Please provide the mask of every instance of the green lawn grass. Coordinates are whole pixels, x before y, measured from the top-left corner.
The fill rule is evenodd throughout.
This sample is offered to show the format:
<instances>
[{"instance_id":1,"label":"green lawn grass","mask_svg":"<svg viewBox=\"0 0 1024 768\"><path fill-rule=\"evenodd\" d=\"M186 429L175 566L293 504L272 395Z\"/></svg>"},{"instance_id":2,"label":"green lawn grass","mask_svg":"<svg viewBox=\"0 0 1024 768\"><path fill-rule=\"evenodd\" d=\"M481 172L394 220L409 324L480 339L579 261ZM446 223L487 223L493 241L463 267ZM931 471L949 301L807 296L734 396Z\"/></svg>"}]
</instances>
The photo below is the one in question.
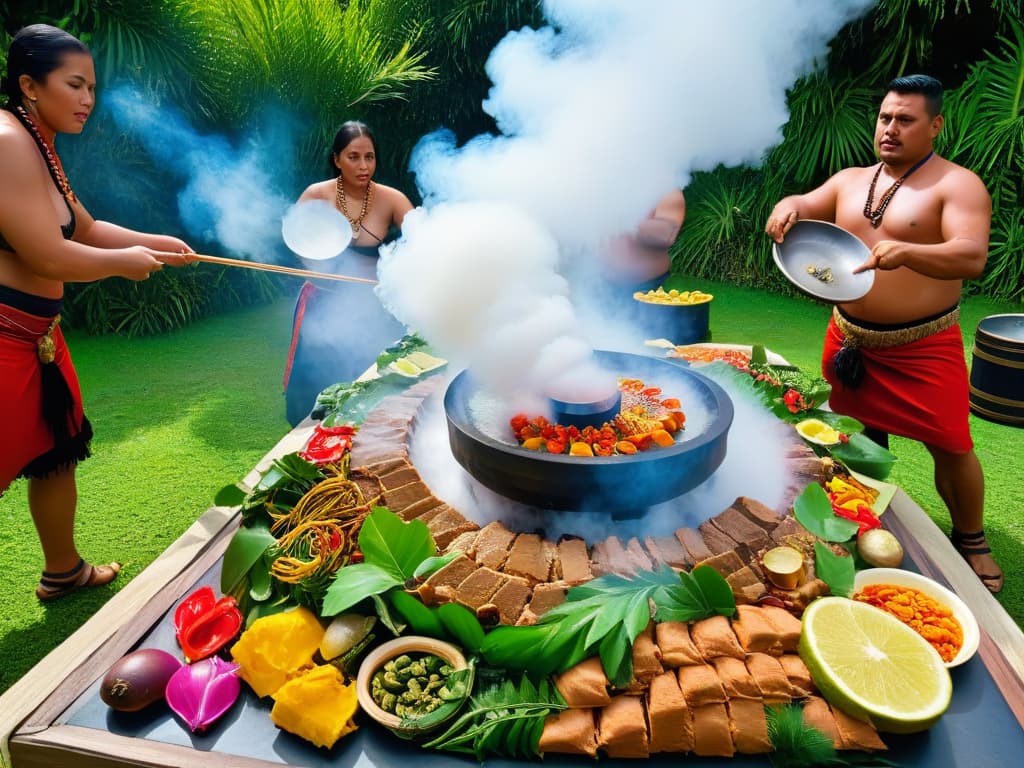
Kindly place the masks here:
<instances>
[{"instance_id":1,"label":"green lawn grass","mask_svg":"<svg viewBox=\"0 0 1024 768\"><path fill-rule=\"evenodd\" d=\"M91 337L68 334L94 431L93 456L79 466L78 544L83 556L99 563L118 559L126 565L116 584L121 587L142 570L211 506L217 490L244 477L289 428L285 418L281 383L290 331L291 302L283 301L203 320L181 331L151 338ZM41 549L26 506L25 481L18 481L0 501L3 536L0 542L0 660L0 691L4 690L79 626L112 594L115 587L90 590L44 606L32 594L41 569Z\"/></svg>"},{"instance_id":2,"label":"green lawn grass","mask_svg":"<svg viewBox=\"0 0 1024 768\"><path fill-rule=\"evenodd\" d=\"M95 429L94 456L79 468L80 498L77 540L84 555L98 562L119 559L127 566L114 587L87 591L44 607L32 596L41 565L41 551L28 513L23 482L16 483L0 501L3 536L0 542L0 659L0 693L79 626L118 588L148 565L210 505L217 490L244 477L287 430L280 384L290 331L291 300L206 319L180 331L155 338L83 337L72 333L70 341ZM715 294L710 323L715 341L759 342L807 370L817 370L828 308L811 301L705 281L692 285ZM987 527L997 558L1010 567L1024 548L1024 531L1017 488L1019 467L1024 466L1024 431L972 418L974 437L988 482ZM895 439L893 447L899 458L892 479L902 485L946 531L948 517L931 484L931 462L924 450L909 441ZM1023 311L1021 306L969 299L963 307L963 324L968 351L978 321L989 314ZM1019 625L1024 619L1024 582L1011 569L1000 600Z\"/></svg>"}]
</instances>

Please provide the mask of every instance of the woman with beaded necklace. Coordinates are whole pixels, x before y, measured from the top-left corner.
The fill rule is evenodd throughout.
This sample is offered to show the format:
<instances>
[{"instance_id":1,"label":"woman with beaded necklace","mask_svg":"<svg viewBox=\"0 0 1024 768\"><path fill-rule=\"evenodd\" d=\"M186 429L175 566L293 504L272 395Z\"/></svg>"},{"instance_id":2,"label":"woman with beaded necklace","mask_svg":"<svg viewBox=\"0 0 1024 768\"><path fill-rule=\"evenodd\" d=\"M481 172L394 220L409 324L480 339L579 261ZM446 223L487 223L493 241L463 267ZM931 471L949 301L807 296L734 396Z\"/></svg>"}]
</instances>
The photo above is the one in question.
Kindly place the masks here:
<instances>
[{"instance_id":1,"label":"woman with beaded necklace","mask_svg":"<svg viewBox=\"0 0 1024 768\"><path fill-rule=\"evenodd\" d=\"M404 327L384 309L369 286L354 284L315 285L307 281L301 290L294 315L292 339L284 379L287 419L293 426L309 414L320 391L335 383L353 380L363 373L381 351L406 333ZM334 178L310 184L296 202L323 200L334 205L350 222L353 232L351 244L338 258L342 273L375 279L379 247L393 228L400 228L405 216L414 206L400 190L373 181L378 154L373 136L366 124L348 120L337 132L328 160Z\"/></svg>"},{"instance_id":2,"label":"woman with beaded necklace","mask_svg":"<svg viewBox=\"0 0 1024 768\"><path fill-rule=\"evenodd\" d=\"M36 593L39 600L53 600L83 588L108 584L118 575L119 563L93 567L79 555L73 536L77 499L75 465L88 456L92 429L84 414L77 376L58 324L65 282L87 282L114 276L143 281L166 264L187 264L191 249L178 238L140 233L92 218L71 189L53 145L56 133L80 133L95 103L94 63L88 50L78 39L55 27L39 24L23 28L13 39L7 56L6 108L0 111L0 294L0 423L4 432L0 447L0 495L19 477L28 477L29 506L43 551L44 569Z\"/></svg>"}]
</instances>

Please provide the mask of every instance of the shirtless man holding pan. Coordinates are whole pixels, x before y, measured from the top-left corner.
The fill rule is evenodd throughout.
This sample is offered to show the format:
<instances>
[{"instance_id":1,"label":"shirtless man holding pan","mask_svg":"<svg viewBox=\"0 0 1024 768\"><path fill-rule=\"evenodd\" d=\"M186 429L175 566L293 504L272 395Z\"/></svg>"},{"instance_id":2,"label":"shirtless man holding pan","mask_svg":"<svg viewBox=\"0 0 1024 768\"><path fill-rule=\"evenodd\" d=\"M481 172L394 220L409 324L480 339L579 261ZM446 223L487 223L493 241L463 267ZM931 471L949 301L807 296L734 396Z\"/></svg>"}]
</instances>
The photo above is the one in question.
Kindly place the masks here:
<instances>
[{"instance_id":1,"label":"shirtless man holding pan","mask_svg":"<svg viewBox=\"0 0 1024 768\"><path fill-rule=\"evenodd\" d=\"M876 166L844 169L807 194L786 197L775 205L764 231L780 244L793 223L802 218L831 221L860 238L870 249L870 256L856 271L877 270L872 288L861 300L836 305L826 333L822 363L823 375L832 383L831 408L864 422L869 436L887 447L889 433L921 441L934 459L936 489L950 512L953 544L991 592L1000 591L1004 576L992 557L983 528L984 478L969 431L968 375L958 314L963 280L979 277L987 259L992 200L977 175L933 153L933 142L943 127L941 82L927 75L911 75L890 81L879 111L875 130Z\"/></svg>"}]
</instances>

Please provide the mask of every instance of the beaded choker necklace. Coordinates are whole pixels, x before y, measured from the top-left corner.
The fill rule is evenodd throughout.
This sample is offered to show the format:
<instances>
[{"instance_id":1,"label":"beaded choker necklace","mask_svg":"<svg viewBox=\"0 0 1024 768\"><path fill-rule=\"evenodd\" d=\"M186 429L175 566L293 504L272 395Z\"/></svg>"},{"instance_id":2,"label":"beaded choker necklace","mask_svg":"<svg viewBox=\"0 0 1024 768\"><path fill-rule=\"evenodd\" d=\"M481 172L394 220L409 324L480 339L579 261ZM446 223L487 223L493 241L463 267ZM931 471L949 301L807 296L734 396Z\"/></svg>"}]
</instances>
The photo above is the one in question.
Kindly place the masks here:
<instances>
[{"instance_id":1,"label":"beaded choker necklace","mask_svg":"<svg viewBox=\"0 0 1024 768\"><path fill-rule=\"evenodd\" d=\"M342 177L339 173L336 183L336 198L335 202L336 206L346 217L351 223L353 232L352 239L355 240L358 236L362 228L362 222L372 202L374 183L372 180L368 182L366 190L364 194L360 213L357 218L353 218L350 214L347 207L347 202Z\"/></svg>"},{"instance_id":2,"label":"beaded choker necklace","mask_svg":"<svg viewBox=\"0 0 1024 768\"><path fill-rule=\"evenodd\" d=\"M896 180L888 190L882 195L877 209L872 210L876 185L883 167L884 163L880 164L871 182L863 213L866 218L870 220L872 227L877 229L880 225L885 211L896 192L908 177L921 167L934 154L930 151L926 156L913 165L909 170Z\"/></svg>"},{"instance_id":3,"label":"beaded choker necklace","mask_svg":"<svg viewBox=\"0 0 1024 768\"><path fill-rule=\"evenodd\" d=\"M41 132L34 118L22 106L18 106L13 109L13 113L27 130L33 138L48 167L51 177L64 198L71 202L77 202L77 197L71 188L55 149Z\"/></svg>"}]
</instances>

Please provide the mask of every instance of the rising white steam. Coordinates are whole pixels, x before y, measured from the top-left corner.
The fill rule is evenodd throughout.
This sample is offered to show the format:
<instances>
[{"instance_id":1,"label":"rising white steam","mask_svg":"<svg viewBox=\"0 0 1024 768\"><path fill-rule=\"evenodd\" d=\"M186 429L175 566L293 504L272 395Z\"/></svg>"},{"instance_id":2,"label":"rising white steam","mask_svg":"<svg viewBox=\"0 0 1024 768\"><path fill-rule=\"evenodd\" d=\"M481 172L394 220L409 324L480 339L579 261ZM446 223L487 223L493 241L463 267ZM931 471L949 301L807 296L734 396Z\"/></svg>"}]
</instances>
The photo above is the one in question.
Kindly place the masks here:
<instances>
[{"instance_id":1,"label":"rising white steam","mask_svg":"<svg viewBox=\"0 0 1024 768\"><path fill-rule=\"evenodd\" d=\"M394 314L489 381L544 381L551 351L563 344L584 349L597 334L578 319L556 274L567 274L570 263L588 259L611 236L632 231L664 192L686 183L692 171L724 164L757 163L765 150L778 141L787 118L785 90L822 58L837 29L869 6L871 0L823 2L816 0L722 0L710 3L657 0L549 0L543 5L551 26L508 33L486 62L493 86L483 108L494 117L502 134L480 136L457 148L451 132L441 131L421 139L411 162L428 211L409 217L401 240L382 258L380 295Z\"/></svg>"},{"instance_id":2,"label":"rising white steam","mask_svg":"<svg viewBox=\"0 0 1024 768\"><path fill-rule=\"evenodd\" d=\"M788 118L784 92L826 54L828 42L842 25L870 6L873 0L720 0L713 2L650 0L548 0L543 6L553 26L512 32L494 49L486 68L494 85L483 108L494 117L502 135L479 137L457 149L450 133L435 133L422 140L412 162L427 205L438 201L491 200L513 203L535 218L564 245L594 244L613 234L630 231L672 185L685 186L691 171L744 163L757 164L765 149L781 140L781 128Z\"/></svg>"},{"instance_id":3,"label":"rising white steam","mask_svg":"<svg viewBox=\"0 0 1024 768\"><path fill-rule=\"evenodd\" d=\"M131 133L156 161L169 180L184 185L178 195L179 216L190 236L219 244L234 255L257 261L274 261L273 253L280 248L282 216L292 202L279 191L290 177L290 170L280 167L281 147L291 147L292 139L289 123L282 118L268 121L265 134L247 137L235 147L222 135L202 135L189 125L181 114L165 105L159 105L131 86L117 86L105 94L102 105L109 109L121 130Z\"/></svg>"},{"instance_id":4,"label":"rising white steam","mask_svg":"<svg viewBox=\"0 0 1024 768\"><path fill-rule=\"evenodd\" d=\"M591 349L579 336L566 280L558 272L558 245L549 233L520 209L509 204L487 203L440 204L431 209L417 209L406 217L396 259L386 250L378 268L380 297L405 324L424 331L433 344L454 361L471 365L488 389L505 393L545 386L567 369L577 370L590 366Z\"/></svg>"}]
</instances>

